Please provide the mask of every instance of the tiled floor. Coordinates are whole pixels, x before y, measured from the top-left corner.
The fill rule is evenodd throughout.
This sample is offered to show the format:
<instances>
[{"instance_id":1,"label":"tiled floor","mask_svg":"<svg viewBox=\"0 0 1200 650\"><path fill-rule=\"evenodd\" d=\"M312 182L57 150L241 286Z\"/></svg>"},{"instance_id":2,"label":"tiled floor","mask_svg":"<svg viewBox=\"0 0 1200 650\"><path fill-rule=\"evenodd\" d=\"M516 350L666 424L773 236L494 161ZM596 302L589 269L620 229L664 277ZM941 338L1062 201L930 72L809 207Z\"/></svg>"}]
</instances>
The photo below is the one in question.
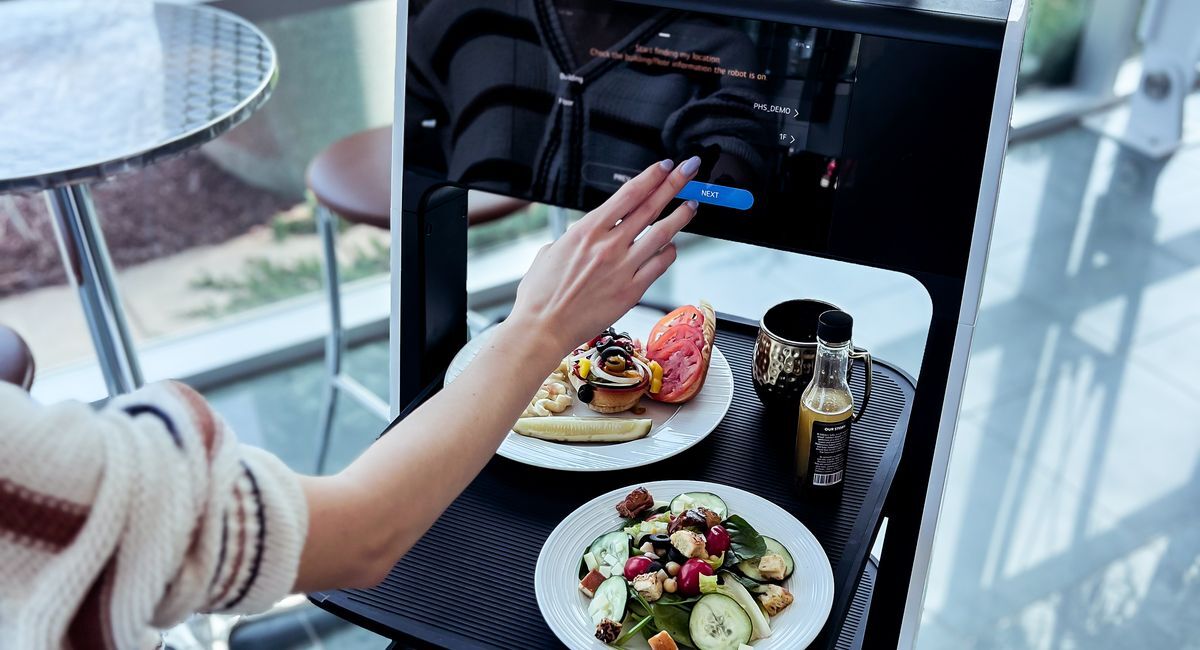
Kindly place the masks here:
<instances>
[{"instance_id":1,"label":"tiled floor","mask_svg":"<svg viewBox=\"0 0 1200 650\"><path fill-rule=\"evenodd\" d=\"M922 650L985 648L1065 650L1079 648L1200 648L1200 379L1200 148L1182 151L1165 164L1148 161L1080 128L1011 148L1005 174L986 287L934 551L919 645ZM916 376L929 314L928 299L905 277L705 240L686 247L672 273L651 291L652 300L681 303L708 296L724 311L755 317L777 300L802 295L831 299L856 315L856 341ZM313 362L222 388L209 394L243 436L269 446L298 470L311 470L320 365ZM332 465L347 463L378 432L380 422L345 400L337 419ZM386 382L386 346L377 342L355 351L350 365L368 384L381 390ZM378 640L360 635L358 647L383 647Z\"/></svg>"}]
</instances>

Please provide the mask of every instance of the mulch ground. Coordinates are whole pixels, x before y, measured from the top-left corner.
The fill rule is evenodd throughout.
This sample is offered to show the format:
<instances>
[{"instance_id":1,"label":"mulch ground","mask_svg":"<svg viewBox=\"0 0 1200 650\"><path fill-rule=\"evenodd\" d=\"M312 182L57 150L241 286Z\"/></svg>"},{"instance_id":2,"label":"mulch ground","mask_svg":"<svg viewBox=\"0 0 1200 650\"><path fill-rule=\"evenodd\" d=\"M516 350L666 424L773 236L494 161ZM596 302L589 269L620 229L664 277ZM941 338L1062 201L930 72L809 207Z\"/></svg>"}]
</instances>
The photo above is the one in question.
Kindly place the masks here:
<instances>
[{"instance_id":1,"label":"mulch ground","mask_svg":"<svg viewBox=\"0 0 1200 650\"><path fill-rule=\"evenodd\" d=\"M192 247L220 243L245 232L253 226L268 223L274 215L295 202L250 185L225 172L196 152L93 185L92 193L113 262L118 269L177 253ZM45 286L67 282L44 197L39 194L0 196L0 298ZM23 228L11 213L15 212L28 228Z\"/></svg>"}]
</instances>

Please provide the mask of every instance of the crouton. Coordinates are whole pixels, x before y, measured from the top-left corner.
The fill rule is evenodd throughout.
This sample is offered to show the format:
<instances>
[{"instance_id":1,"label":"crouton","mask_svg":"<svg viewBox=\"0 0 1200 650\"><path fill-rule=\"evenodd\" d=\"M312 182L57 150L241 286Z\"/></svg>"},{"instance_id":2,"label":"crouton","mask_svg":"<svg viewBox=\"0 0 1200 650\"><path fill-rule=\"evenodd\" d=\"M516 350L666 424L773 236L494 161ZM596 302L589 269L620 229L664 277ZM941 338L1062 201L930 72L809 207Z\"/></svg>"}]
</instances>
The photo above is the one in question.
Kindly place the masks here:
<instances>
[{"instance_id":1,"label":"crouton","mask_svg":"<svg viewBox=\"0 0 1200 650\"><path fill-rule=\"evenodd\" d=\"M678 530L670 535L670 543L684 556L690 558L703 558L707 556L705 549L705 541L702 536L694 532L686 530Z\"/></svg>"},{"instance_id":2,"label":"crouton","mask_svg":"<svg viewBox=\"0 0 1200 650\"><path fill-rule=\"evenodd\" d=\"M786 565L783 557L777 554L768 554L761 557L759 562L758 569L759 573L765 578L772 580L783 580L786 574Z\"/></svg>"},{"instance_id":3,"label":"crouton","mask_svg":"<svg viewBox=\"0 0 1200 650\"><path fill-rule=\"evenodd\" d=\"M771 584L765 586L765 592L758 595L758 599L762 604L768 615L773 616L780 612L793 602L794 596L786 589L780 586Z\"/></svg>"},{"instance_id":4,"label":"crouton","mask_svg":"<svg viewBox=\"0 0 1200 650\"><path fill-rule=\"evenodd\" d=\"M651 602L658 600L663 595L663 580L658 572L637 575L632 582L633 587L646 601Z\"/></svg>"},{"instance_id":5,"label":"crouton","mask_svg":"<svg viewBox=\"0 0 1200 650\"><path fill-rule=\"evenodd\" d=\"M649 638L648 640L651 650L678 650L678 646L672 637L665 631L660 631L659 633Z\"/></svg>"}]
</instances>

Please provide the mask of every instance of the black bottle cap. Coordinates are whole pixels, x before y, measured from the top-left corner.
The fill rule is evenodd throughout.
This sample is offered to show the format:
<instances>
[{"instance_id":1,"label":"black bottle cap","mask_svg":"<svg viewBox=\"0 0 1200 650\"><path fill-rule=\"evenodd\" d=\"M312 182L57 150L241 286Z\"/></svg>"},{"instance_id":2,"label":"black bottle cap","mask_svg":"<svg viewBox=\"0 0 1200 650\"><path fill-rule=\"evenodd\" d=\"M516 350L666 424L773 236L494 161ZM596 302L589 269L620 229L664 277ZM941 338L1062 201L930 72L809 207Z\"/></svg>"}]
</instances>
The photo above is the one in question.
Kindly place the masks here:
<instances>
[{"instance_id":1,"label":"black bottle cap","mask_svg":"<svg viewBox=\"0 0 1200 650\"><path fill-rule=\"evenodd\" d=\"M817 335L819 339L828 343L837 344L845 343L851 340L853 324L853 319L848 313L838 310L828 310L821 314L818 321Z\"/></svg>"}]
</instances>

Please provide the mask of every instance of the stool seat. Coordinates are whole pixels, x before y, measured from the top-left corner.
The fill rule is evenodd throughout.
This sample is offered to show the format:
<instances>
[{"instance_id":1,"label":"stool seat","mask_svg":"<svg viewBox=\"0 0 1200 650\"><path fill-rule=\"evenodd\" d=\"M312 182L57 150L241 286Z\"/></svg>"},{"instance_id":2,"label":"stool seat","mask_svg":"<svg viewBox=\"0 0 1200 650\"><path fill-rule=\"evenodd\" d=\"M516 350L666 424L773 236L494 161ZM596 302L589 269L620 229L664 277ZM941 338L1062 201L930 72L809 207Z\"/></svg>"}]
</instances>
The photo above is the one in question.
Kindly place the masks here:
<instances>
[{"instance_id":1,"label":"stool seat","mask_svg":"<svg viewBox=\"0 0 1200 650\"><path fill-rule=\"evenodd\" d=\"M318 202L345 220L384 229L390 229L390 183L392 126L384 126L359 132L337 141L318 154L309 165L306 175L306 184ZM479 225L510 215L526 207L529 201L471 190L468 196L468 225Z\"/></svg>"},{"instance_id":2,"label":"stool seat","mask_svg":"<svg viewBox=\"0 0 1200 650\"><path fill-rule=\"evenodd\" d=\"M358 132L335 142L316 156L307 169L306 184L318 202L343 219L384 229L390 228L390 201L391 125Z\"/></svg>"},{"instance_id":3,"label":"stool seat","mask_svg":"<svg viewBox=\"0 0 1200 650\"><path fill-rule=\"evenodd\" d=\"M0 326L0 381L16 385L26 390L30 388L33 382L35 371L34 359L29 348L23 339L13 330L4 326Z\"/></svg>"}]
</instances>

